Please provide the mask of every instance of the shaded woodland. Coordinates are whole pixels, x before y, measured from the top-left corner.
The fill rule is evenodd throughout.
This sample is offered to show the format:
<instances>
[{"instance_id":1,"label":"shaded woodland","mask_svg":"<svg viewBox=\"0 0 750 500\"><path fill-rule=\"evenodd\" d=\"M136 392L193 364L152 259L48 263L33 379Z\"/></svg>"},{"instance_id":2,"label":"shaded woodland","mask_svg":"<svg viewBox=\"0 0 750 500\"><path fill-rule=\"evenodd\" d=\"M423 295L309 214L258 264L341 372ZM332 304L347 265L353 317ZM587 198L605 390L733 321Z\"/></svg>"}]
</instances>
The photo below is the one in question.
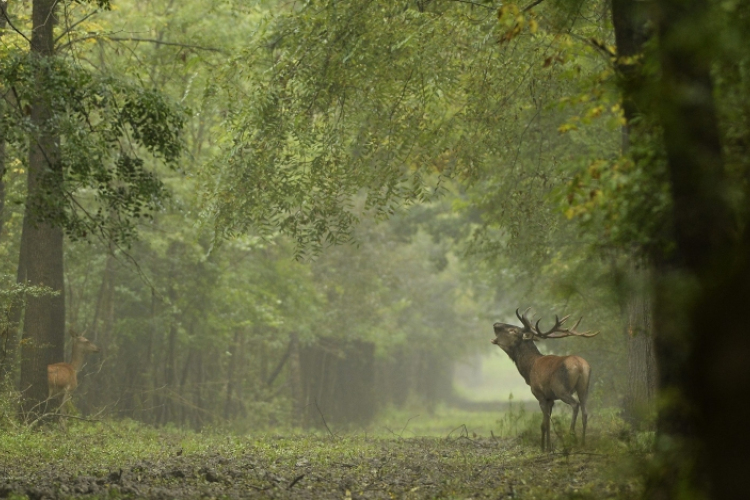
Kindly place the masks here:
<instances>
[{"instance_id":1,"label":"shaded woodland","mask_svg":"<svg viewBox=\"0 0 750 500\"><path fill-rule=\"evenodd\" d=\"M70 332L83 334L99 348L84 364L73 399L80 415L202 430L358 429L390 409L465 404L453 387L454 365L488 351L493 321L511 321L516 308L530 306L545 326L557 315L584 316L585 327L603 332L597 339L545 340L542 352L581 354L595 368L591 396L597 409L615 408L630 432L654 436L642 477L647 498L735 497L742 491L738 469L748 451L747 410L735 395L750 383L750 345L743 324L749 270L747 230L750 117L748 55L750 11L742 1L685 0L537 1L524 5L452 0L259 2L82 1L0 2L0 374L5 418L30 423L49 419L47 366L68 359Z\"/></svg>"}]
</instances>

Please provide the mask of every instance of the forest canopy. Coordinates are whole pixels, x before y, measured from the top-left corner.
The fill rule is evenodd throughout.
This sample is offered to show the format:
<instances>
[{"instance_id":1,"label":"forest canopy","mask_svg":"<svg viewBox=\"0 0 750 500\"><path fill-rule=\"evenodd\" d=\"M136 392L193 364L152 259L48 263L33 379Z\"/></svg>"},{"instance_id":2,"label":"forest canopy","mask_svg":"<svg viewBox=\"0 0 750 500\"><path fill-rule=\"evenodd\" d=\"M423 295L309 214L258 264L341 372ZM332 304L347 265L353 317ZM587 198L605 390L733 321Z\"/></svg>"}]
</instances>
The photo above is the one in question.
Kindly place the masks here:
<instances>
[{"instance_id":1,"label":"forest canopy","mask_svg":"<svg viewBox=\"0 0 750 500\"><path fill-rule=\"evenodd\" d=\"M468 404L454 383L458 366L476 363L489 351L489 326L529 306L545 326L557 315L575 314L604 333L594 340L546 340L543 352L581 354L596 368L591 397L600 408L615 408L633 432L654 432L654 467L643 482L654 497L670 498L684 487L724 499L738 479L725 451L748 441L744 416L733 391L750 385L743 359L750 349L740 315L747 297L748 249L748 9L741 1L685 0L551 0L517 4L478 0L245 2L0 1L0 321L3 400L26 423L48 418L48 366L64 360L67 333L83 334L100 349L82 369L73 401L83 413L201 429L217 425L236 430L367 425L388 409Z\"/></svg>"}]
</instances>

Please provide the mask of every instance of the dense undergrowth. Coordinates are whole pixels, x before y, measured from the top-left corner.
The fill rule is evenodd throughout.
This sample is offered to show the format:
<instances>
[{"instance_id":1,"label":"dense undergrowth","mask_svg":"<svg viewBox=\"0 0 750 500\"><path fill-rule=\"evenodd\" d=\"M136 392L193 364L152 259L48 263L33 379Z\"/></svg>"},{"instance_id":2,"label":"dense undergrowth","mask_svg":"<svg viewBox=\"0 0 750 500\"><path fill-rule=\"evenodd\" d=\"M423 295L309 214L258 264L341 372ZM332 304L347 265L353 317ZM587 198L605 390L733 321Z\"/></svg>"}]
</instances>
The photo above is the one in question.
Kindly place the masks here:
<instances>
[{"instance_id":1,"label":"dense undergrowth","mask_svg":"<svg viewBox=\"0 0 750 500\"><path fill-rule=\"evenodd\" d=\"M538 450L539 415L519 404L504 413L464 412L439 407L432 415L392 410L367 429L355 432L283 430L242 434L230 433L218 429L196 432L172 428L153 429L131 421L83 421L71 418L64 430L56 425L32 429L5 421L0 442L0 498L244 498L592 498L638 498L641 493L641 466L648 458L649 436L629 432L611 411L598 411L590 420L586 446L580 446L562 430L569 426L569 412L555 415L554 452L545 454Z\"/></svg>"}]
</instances>

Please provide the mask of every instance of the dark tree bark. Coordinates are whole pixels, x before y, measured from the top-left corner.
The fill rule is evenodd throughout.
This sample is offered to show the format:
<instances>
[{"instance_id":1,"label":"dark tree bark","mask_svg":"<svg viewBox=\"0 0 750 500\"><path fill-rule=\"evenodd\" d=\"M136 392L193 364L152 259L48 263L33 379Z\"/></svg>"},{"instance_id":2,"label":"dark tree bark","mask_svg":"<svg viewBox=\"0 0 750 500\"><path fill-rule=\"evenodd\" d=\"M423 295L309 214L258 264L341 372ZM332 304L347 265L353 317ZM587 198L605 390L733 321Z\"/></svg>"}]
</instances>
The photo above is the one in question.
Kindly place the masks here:
<instances>
[{"instance_id":1,"label":"dark tree bark","mask_svg":"<svg viewBox=\"0 0 750 500\"><path fill-rule=\"evenodd\" d=\"M612 0L611 5L617 55L616 67L618 71L623 97L623 110L626 123L623 129L623 154L628 152L630 140L630 128L635 117L644 111L639 104L643 90L643 79L641 69L641 62L638 57L643 54L644 44L648 41L649 35L647 28L647 13L643 2L632 0Z\"/></svg>"},{"instance_id":2,"label":"dark tree bark","mask_svg":"<svg viewBox=\"0 0 750 500\"><path fill-rule=\"evenodd\" d=\"M37 72L37 97L31 104L31 122L36 131L30 139L27 203L22 232L26 273L28 281L33 285L43 285L57 292L54 296L29 297L26 304L24 320L23 345L21 352L21 390L23 394L22 412L24 417L36 418L42 414L47 396L47 364L64 360L65 303L63 269L63 233L62 229L41 218L40 207L59 204L53 198L62 196L62 173L59 161L59 138L51 126L52 114L50 104L45 97L44 86L50 84L45 75L47 70L41 64ZM54 56L53 26L55 18L56 0L34 0L32 10L31 54L41 60Z\"/></svg>"},{"instance_id":3,"label":"dark tree bark","mask_svg":"<svg viewBox=\"0 0 750 500\"><path fill-rule=\"evenodd\" d=\"M649 424L650 417L655 409L655 405L657 386L657 370L653 336L652 306L649 294L644 290L638 290L629 297L627 306L628 328L628 383L624 412L626 417L634 427L639 428Z\"/></svg>"},{"instance_id":4,"label":"dark tree bark","mask_svg":"<svg viewBox=\"0 0 750 500\"><path fill-rule=\"evenodd\" d=\"M654 266L647 263L641 264L642 257L631 255L630 280L634 285L626 300L626 310L628 329L628 384L624 412L629 421L637 427L648 421L647 417L653 408L656 394L656 361L653 343L653 323L651 319L651 304L649 287L641 285L648 268ZM617 52L617 67L623 99L623 109L625 124L622 129L622 155L629 155L632 129L636 118L644 113L644 93L645 85L642 67L644 47L649 38L647 27L647 14L644 3L631 0L611 0L612 16ZM633 253L643 255L648 253L648 249L638 248ZM650 261L657 262L661 260L658 256ZM633 162L639 162L639 157L633 157Z\"/></svg>"},{"instance_id":5,"label":"dark tree bark","mask_svg":"<svg viewBox=\"0 0 750 500\"><path fill-rule=\"evenodd\" d=\"M747 278L746 250L734 240L733 218L728 200L720 136L711 76L713 33L709 32L710 6L706 0L660 0L657 4L658 52L661 69L659 117L663 128L674 208L673 215L676 244L674 264L659 281L655 298L656 353L659 364L659 389L662 396L657 427L660 436L657 449L666 464L659 479L648 483L652 498L673 498L686 484L703 489L708 478L710 496L723 499L744 497L743 473L737 468L748 460L747 407L743 391L749 386L746 362L750 350L741 318L747 303L747 281L737 283L737 276ZM743 360L739 370L737 359Z\"/></svg>"},{"instance_id":6,"label":"dark tree bark","mask_svg":"<svg viewBox=\"0 0 750 500\"><path fill-rule=\"evenodd\" d=\"M694 341L702 332L696 331L685 311L690 311L698 298L712 288L716 273L721 271L734 249L731 211L727 203L721 144L710 72L710 59L708 54L694 46L697 41L685 39L685 31L693 29L695 37L706 39L705 26L701 21L708 17L708 4L703 0L662 0L659 4L658 26L660 34L659 56L662 70L659 114L663 128L674 208L673 215L677 252L674 267L658 289L656 298L657 354L660 366L659 379L661 390L684 392L688 388L687 377L692 367L689 362ZM690 414L690 408L678 405L659 414L659 429L667 433L689 436L694 432L694 420Z\"/></svg>"}]
</instances>

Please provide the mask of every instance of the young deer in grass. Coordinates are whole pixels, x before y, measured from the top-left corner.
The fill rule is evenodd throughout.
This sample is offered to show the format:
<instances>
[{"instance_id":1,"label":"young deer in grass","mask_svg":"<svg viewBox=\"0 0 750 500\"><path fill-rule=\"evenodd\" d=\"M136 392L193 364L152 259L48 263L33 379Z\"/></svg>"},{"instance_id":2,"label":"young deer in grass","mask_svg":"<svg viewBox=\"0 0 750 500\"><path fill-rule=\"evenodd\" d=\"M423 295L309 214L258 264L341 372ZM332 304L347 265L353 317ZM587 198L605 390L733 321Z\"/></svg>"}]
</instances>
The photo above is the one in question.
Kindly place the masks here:
<instances>
[{"instance_id":1,"label":"young deer in grass","mask_svg":"<svg viewBox=\"0 0 750 500\"><path fill-rule=\"evenodd\" d=\"M83 336L78 336L71 329L70 334L73 339L71 362L69 363L61 362L48 365L48 379L49 399L62 397L60 408L64 412L64 407L70 398L72 393L76 388L78 384L77 375L83 365L86 354L99 352L99 348Z\"/></svg>"},{"instance_id":2,"label":"young deer in grass","mask_svg":"<svg viewBox=\"0 0 750 500\"><path fill-rule=\"evenodd\" d=\"M534 327L526 316L527 310L522 316L517 308L516 315L522 323L523 327L500 323L493 324L496 337L490 341L504 350L515 363L520 373L530 387L533 394L539 402L543 414L541 450L551 450L550 429L550 417L555 400L561 400L572 407L573 413L570 431L574 433L579 406L581 410L583 430L582 440L585 444L587 420L586 402L591 372L589 364L581 357L572 355L568 356L542 355L533 342L540 340L574 336L583 337L592 337L600 333L575 332L582 319L578 321L574 327L566 329L561 328L569 316L559 319L556 315L554 327L545 333L539 329L539 320ZM573 397L573 393L577 393L578 401Z\"/></svg>"}]
</instances>

